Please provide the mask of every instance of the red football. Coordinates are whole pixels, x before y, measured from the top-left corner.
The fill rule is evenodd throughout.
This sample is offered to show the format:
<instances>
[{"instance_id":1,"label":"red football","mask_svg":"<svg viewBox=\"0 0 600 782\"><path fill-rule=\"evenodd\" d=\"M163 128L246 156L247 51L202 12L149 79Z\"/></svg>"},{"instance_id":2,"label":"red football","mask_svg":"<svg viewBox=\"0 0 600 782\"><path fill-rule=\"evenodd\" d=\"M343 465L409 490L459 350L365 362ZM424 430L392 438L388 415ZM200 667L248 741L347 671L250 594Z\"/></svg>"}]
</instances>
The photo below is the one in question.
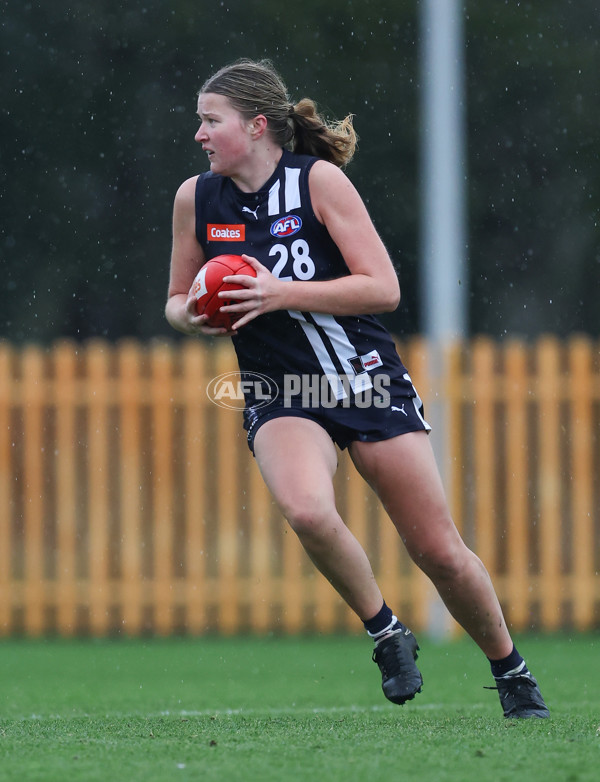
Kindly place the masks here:
<instances>
[{"instance_id":1,"label":"red football","mask_svg":"<svg viewBox=\"0 0 600 782\"><path fill-rule=\"evenodd\" d=\"M223 283L223 277L230 275L241 274L255 277L257 272L238 255L220 255L206 262L201 268L191 286L190 293L196 300L197 314L207 314L210 318L205 324L212 327L223 327L230 330L233 322L241 317L241 313L223 313L219 311L220 307L235 303L236 299L219 298L217 294L221 291L239 290L243 286L232 283Z\"/></svg>"}]
</instances>

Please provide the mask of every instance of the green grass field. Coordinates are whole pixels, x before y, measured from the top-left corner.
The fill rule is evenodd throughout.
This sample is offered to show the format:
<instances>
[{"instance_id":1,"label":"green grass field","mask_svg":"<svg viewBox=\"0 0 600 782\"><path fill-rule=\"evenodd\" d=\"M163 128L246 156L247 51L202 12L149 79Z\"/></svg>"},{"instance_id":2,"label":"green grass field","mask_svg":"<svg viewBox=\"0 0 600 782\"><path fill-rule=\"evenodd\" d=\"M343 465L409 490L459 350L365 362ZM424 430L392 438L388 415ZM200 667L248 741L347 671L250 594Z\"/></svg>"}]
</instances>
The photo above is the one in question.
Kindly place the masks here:
<instances>
[{"instance_id":1,"label":"green grass field","mask_svg":"<svg viewBox=\"0 0 600 782\"><path fill-rule=\"evenodd\" d=\"M392 780L501 782L505 780L595 782L600 778L600 636L565 637L523 637L517 643L536 675L553 714L550 720L509 721L503 718L496 692L482 688L493 684L486 661L468 639L439 644L421 638L420 664L425 682L423 692L403 708L388 703L381 694L378 668L370 661L370 642L365 638L269 638L96 641L0 641L0 781L53 781L152 782L157 781L302 782L388 782Z\"/></svg>"}]
</instances>

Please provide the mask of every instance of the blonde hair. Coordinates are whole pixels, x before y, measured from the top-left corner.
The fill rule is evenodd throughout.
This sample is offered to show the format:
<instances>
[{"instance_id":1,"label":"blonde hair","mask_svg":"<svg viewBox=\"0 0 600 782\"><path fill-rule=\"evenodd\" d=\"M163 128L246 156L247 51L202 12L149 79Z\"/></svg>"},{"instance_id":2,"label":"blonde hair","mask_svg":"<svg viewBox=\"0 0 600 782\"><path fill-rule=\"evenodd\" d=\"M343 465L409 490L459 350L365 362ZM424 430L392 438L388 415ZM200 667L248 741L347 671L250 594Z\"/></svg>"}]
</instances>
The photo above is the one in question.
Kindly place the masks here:
<instances>
[{"instance_id":1,"label":"blonde hair","mask_svg":"<svg viewBox=\"0 0 600 782\"><path fill-rule=\"evenodd\" d=\"M358 140L350 114L338 122L327 122L318 112L315 102L307 97L295 104L291 102L286 86L270 61L265 59L260 60L241 59L222 68L207 80L198 94L211 93L223 95L240 114L248 120L260 113L266 117L269 131L276 142L283 147L288 146L296 153L316 156L340 167L347 165L353 157Z\"/></svg>"}]
</instances>

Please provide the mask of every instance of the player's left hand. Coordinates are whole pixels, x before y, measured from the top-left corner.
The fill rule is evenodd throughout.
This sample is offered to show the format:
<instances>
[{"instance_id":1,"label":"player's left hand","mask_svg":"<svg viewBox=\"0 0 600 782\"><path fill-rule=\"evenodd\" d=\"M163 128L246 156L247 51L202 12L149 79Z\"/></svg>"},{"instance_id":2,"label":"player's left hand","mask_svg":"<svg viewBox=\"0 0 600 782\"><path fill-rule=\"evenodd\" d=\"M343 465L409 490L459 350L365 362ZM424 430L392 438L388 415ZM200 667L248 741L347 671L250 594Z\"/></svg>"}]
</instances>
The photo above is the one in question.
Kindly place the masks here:
<instances>
[{"instance_id":1,"label":"player's left hand","mask_svg":"<svg viewBox=\"0 0 600 782\"><path fill-rule=\"evenodd\" d=\"M221 292L217 295L221 298L235 299L236 303L221 307L221 312L240 313L241 317L234 324L234 329L237 330L255 318L262 314L282 308L281 303L281 287L284 283L276 278L271 272L254 257L245 254L241 256L256 272L256 277L241 274L225 276L222 281L243 286L240 290Z\"/></svg>"}]
</instances>

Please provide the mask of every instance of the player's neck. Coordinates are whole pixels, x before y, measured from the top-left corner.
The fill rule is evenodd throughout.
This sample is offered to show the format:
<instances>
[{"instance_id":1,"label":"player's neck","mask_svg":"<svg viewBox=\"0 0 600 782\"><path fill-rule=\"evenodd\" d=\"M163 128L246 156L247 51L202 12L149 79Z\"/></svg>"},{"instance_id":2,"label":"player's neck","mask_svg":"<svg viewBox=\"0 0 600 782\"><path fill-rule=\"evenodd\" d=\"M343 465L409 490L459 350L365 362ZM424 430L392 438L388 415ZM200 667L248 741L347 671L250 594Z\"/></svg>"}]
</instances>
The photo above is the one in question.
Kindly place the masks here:
<instances>
[{"instance_id":1,"label":"player's neck","mask_svg":"<svg viewBox=\"0 0 600 782\"><path fill-rule=\"evenodd\" d=\"M257 192L268 180L272 175L276 168L284 151L281 147L272 145L267 145L257 150L248 160L245 169L236 174L231 177L233 181L240 190L247 193Z\"/></svg>"}]
</instances>

